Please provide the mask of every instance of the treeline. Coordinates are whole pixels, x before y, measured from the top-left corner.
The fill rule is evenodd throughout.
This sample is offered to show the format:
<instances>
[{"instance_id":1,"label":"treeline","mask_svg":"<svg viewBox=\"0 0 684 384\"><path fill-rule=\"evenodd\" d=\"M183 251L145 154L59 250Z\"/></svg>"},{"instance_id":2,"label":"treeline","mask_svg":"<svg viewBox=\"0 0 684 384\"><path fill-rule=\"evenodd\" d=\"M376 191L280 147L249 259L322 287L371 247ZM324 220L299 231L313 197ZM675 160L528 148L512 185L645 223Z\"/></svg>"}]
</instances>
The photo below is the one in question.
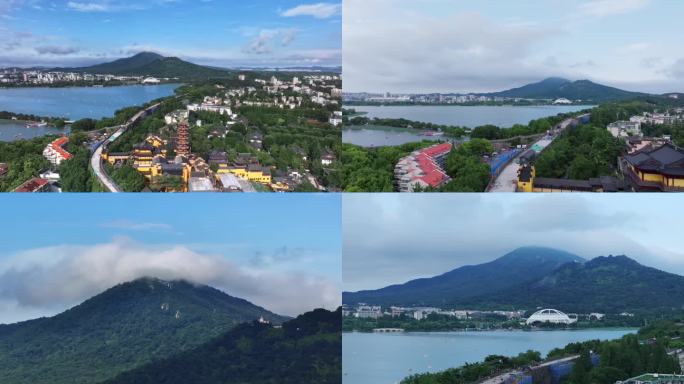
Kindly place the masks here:
<instances>
[{"instance_id":1,"label":"treeline","mask_svg":"<svg viewBox=\"0 0 684 384\"><path fill-rule=\"evenodd\" d=\"M642 132L645 137L661 137L665 135L669 135L674 143L678 146L684 147L684 122L672 124L660 124L656 125L650 124L642 124L641 128Z\"/></svg>"},{"instance_id":2,"label":"treeline","mask_svg":"<svg viewBox=\"0 0 684 384\"><path fill-rule=\"evenodd\" d=\"M563 135L555 140L553 144L546 148L535 162L537 177L564 178L587 180L585 179L601 176L611 176L616 174L617 159L625 145L618 139L613 137L605 127L587 124L567 129Z\"/></svg>"},{"instance_id":3,"label":"treeline","mask_svg":"<svg viewBox=\"0 0 684 384\"><path fill-rule=\"evenodd\" d=\"M256 322L240 324L233 329L209 342L196 348L167 359L163 359L122 374L104 383L108 384L144 384L148 383L187 384L242 383L269 384L273 383L292 384L307 383L338 384L342 382L342 368L341 311L330 312L322 309L317 309L284 323L281 328L273 328L269 325Z\"/></svg>"},{"instance_id":4,"label":"treeline","mask_svg":"<svg viewBox=\"0 0 684 384\"><path fill-rule=\"evenodd\" d=\"M394 168L399 160L417 149L423 148L436 144L431 141L423 141L423 142L403 144L404 145L373 148L366 148L346 143L342 143L341 168L341 188L346 192L395 192L394 181Z\"/></svg>"},{"instance_id":5,"label":"treeline","mask_svg":"<svg viewBox=\"0 0 684 384\"><path fill-rule=\"evenodd\" d=\"M15 119L21 121L44 121L51 125L53 125L58 128L62 128L65 126L65 122L66 118L58 117L52 117L40 116L31 114L27 114L17 113L6 111L0 111L0 120L8 120Z\"/></svg>"},{"instance_id":6,"label":"treeline","mask_svg":"<svg viewBox=\"0 0 684 384\"><path fill-rule=\"evenodd\" d=\"M440 192L484 192L490 180L490 165L482 161L484 155L489 155L495 150L489 141L482 139L473 139L453 149L447 157L445 171L453 179L439 189Z\"/></svg>"},{"instance_id":7,"label":"treeline","mask_svg":"<svg viewBox=\"0 0 684 384\"><path fill-rule=\"evenodd\" d=\"M468 363L461 367L448 369L442 372L417 374L410 376L402 380L400 384L462 384L473 383L482 379L511 370L539 363L542 360L540 352L529 350L514 357L508 357L500 355L489 355L482 362L474 363Z\"/></svg>"},{"instance_id":8,"label":"treeline","mask_svg":"<svg viewBox=\"0 0 684 384\"><path fill-rule=\"evenodd\" d=\"M681 369L676 358L667 354L667 346L670 341L666 339L646 340L641 339L638 335L630 334L616 340L608 341L592 341L581 343L572 343L561 349L555 349L549 352L548 357L553 358L580 354L566 383L571 384L582 384L586 383L609 384L647 373L674 374L681 374ZM597 366L592 365L590 359L590 353L597 353L601 360Z\"/></svg>"},{"instance_id":9,"label":"treeline","mask_svg":"<svg viewBox=\"0 0 684 384\"><path fill-rule=\"evenodd\" d=\"M0 176L0 191L5 192L10 192L26 181L36 176L43 171L49 169L50 163L42 156L42 152L46 145L55 139L55 136L50 135L26 140L21 140L10 142L6 142L0 141L0 163L7 163L9 170L4 176Z\"/></svg>"},{"instance_id":10,"label":"treeline","mask_svg":"<svg viewBox=\"0 0 684 384\"><path fill-rule=\"evenodd\" d=\"M419 331L423 332L438 331L450 331L468 329L490 329L513 328L521 328L518 320L509 321L504 315L489 314L483 315L473 315L468 319L459 319L452 316L430 313L420 320L417 320L404 314L396 317L388 316L384 316L376 319L368 318L358 318L350 316L343 317L343 331L352 331L369 332L377 328L400 328L406 331Z\"/></svg>"},{"instance_id":11,"label":"treeline","mask_svg":"<svg viewBox=\"0 0 684 384\"><path fill-rule=\"evenodd\" d=\"M562 382L566 384L610 384L646 373L677 374L681 373L681 369L676 358L667 354L668 339L649 340L645 341L632 334L613 341L601 341L597 340L579 343L571 343L564 347L551 350L545 360L553 360L570 356L579 355L574 361L572 369ZM481 379L501 374L542 362L540 352L529 351L514 358L493 355L486 358L483 362L470 364L436 373L417 374L403 379L401 384L462 384L473 383ZM551 377L547 367L528 373L535 377ZM591 363L593 353L599 356L598 364Z\"/></svg>"},{"instance_id":12,"label":"treeline","mask_svg":"<svg viewBox=\"0 0 684 384\"><path fill-rule=\"evenodd\" d=\"M345 126L356 126L373 125L399 128L403 128L420 130L439 131L450 137L461 137L466 135L471 131L466 127L436 124L427 122L414 121L402 118L395 119L389 118L368 118L364 116L352 116L354 117L343 116L343 121Z\"/></svg>"},{"instance_id":13,"label":"treeline","mask_svg":"<svg viewBox=\"0 0 684 384\"><path fill-rule=\"evenodd\" d=\"M509 128L503 128L493 125L484 125L473 128L471 135L472 138L480 138L492 140L496 140L513 138L519 136L525 136L545 133L564 120L577 114L576 112L571 114L560 114L553 116L532 120L526 125L520 124L516 124Z\"/></svg>"}]
</instances>

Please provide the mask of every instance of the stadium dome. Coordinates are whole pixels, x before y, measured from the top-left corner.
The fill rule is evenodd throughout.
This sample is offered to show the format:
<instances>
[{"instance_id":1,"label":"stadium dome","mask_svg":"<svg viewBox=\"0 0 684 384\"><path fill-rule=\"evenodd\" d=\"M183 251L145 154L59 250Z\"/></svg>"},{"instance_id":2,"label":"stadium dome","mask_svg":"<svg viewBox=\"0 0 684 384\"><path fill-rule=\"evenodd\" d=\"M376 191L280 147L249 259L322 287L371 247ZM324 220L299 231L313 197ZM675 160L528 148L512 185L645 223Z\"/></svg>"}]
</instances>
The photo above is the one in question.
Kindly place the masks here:
<instances>
[{"instance_id":1,"label":"stadium dome","mask_svg":"<svg viewBox=\"0 0 684 384\"><path fill-rule=\"evenodd\" d=\"M558 310L554 309L543 309L532 314L527 320L525 324L530 325L536 323L545 323L545 322L557 324L571 324L576 322L578 320L576 318L572 318L566 314Z\"/></svg>"}]
</instances>

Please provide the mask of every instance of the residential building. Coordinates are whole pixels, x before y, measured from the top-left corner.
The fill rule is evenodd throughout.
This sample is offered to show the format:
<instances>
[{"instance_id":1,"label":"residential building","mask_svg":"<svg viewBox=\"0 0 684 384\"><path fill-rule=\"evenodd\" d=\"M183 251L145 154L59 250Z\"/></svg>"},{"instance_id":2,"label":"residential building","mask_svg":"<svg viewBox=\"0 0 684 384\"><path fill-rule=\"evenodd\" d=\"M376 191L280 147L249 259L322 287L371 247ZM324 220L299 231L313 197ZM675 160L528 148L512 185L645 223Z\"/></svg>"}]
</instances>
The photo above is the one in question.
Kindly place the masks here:
<instances>
[{"instance_id":1,"label":"residential building","mask_svg":"<svg viewBox=\"0 0 684 384\"><path fill-rule=\"evenodd\" d=\"M426 188L428 187L437 188L448 182L450 178L443 169L446 159L453 146L449 143L443 143L415 151L400 160L395 167L394 173L399 192L413 192L416 187Z\"/></svg>"},{"instance_id":2,"label":"residential building","mask_svg":"<svg viewBox=\"0 0 684 384\"><path fill-rule=\"evenodd\" d=\"M33 178L18 186L13 192L28 193L47 192L51 192L51 188L49 180L41 178Z\"/></svg>"},{"instance_id":3,"label":"residential building","mask_svg":"<svg viewBox=\"0 0 684 384\"><path fill-rule=\"evenodd\" d=\"M55 166L59 166L62 162L68 160L73 156L70 153L63 149L63 146L67 144L69 140L68 137L60 137L47 145L43 151L43 155L51 164Z\"/></svg>"}]
</instances>

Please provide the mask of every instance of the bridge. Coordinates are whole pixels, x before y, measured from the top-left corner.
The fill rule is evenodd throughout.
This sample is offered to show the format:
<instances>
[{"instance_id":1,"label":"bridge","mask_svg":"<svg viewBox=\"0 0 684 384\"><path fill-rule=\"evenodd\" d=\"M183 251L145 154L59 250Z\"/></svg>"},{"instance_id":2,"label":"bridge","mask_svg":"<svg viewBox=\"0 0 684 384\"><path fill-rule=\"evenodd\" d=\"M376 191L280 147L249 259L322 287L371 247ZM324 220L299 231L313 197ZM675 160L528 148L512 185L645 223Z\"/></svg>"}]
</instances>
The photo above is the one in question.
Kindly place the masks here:
<instances>
[{"instance_id":1,"label":"bridge","mask_svg":"<svg viewBox=\"0 0 684 384\"><path fill-rule=\"evenodd\" d=\"M110 192L117 193L123 191L107 173L103 165L102 155L103 150L117 139L143 117L148 115L154 111L161 103L157 103L149 107L138 112L126 122L126 124L108 128L116 128L116 131L103 141L94 149L90 162L93 171L102 185Z\"/></svg>"},{"instance_id":2,"label":"bridge","mask_svg":"<svg viewBox=\"0 0 684 384\"><path fill-rule=\"evenodd\" d=\"M400 328L374 328L372 331L374 332L385 333L404 332L404 329Z\"/></svg>"}]
</instances>

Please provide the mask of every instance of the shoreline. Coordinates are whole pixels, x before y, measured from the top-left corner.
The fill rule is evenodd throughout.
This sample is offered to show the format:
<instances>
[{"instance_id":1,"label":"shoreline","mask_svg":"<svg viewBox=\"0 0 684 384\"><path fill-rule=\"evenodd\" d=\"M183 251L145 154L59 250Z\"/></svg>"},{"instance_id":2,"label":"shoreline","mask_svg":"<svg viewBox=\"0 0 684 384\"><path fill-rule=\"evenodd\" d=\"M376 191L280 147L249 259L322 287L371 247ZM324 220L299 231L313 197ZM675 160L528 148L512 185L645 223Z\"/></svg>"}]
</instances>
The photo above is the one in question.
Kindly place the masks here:
<instances>
[{"instance_id":1,"label":"shoreline","mask_svg":"<svg viewBox=\"0 0 684 384\"><path fill-rule=\"evenodd\" d=\"M183 85L185 83L170 82L166 82L168 83L150 84L135 83L129 84L119 84L111 85L101 84L79 85L43 85L9 86L0 86L0 90L3 89L49 89L72 88L111 88L129 86L157 86L173 84Z\"/></svg>"},{"instance_id":2,"label":"shoreline","mask_svg":"<svg viewBox=\"0 0 684 384\"><path fill-rule=\"evenodd\" d=\"M641 328L637 327L584 327L582 328L544 328L522 329L509 329L505 328L483 329L479 329L445 330L436 331L422 330L424 331L414 330L409 331L405 330L401 332L386 332L364 331L352 330L354 331L342 331L342 334L383 334L387 335L406 334L438 334L442 333L446 334L467 333L498 332L543 332L566 331L578 331L597 330L620 331L624 330L637 331Z\"/></svg>"}]
</instances>

